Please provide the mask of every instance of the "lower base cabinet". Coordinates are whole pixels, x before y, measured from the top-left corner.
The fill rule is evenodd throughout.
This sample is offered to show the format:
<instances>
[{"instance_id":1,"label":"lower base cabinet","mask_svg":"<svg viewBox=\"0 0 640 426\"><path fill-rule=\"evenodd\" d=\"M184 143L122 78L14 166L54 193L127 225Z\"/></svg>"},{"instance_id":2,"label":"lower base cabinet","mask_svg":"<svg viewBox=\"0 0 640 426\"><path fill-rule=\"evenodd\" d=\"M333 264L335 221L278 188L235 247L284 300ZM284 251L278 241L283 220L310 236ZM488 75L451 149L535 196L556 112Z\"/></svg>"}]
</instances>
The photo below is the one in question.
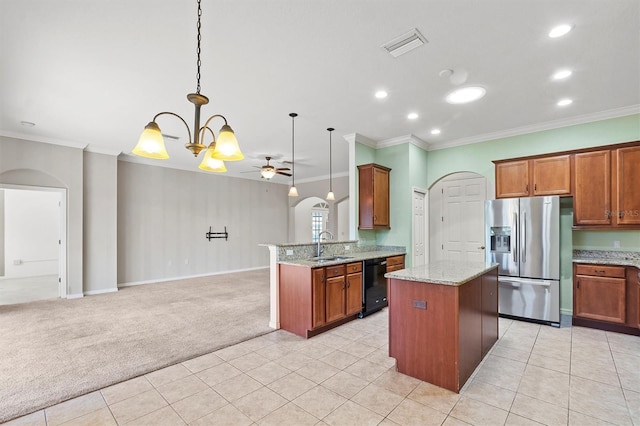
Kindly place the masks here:
<instances>
[{"instance_id":1,"label":"lower base cabinet","mask_svg":"<svg viewBox=\"0 0 640 426\"><path fill-rule=\"evenodd\" d=\"M315 268L305 266L278 264L280 328L306 338L310 337L332 327L355 318L362 309L362 262L351 262L353 263Z\"/></svg>"},{"instance_id":2,"label":"lower base cabinet","mask_svg":"<svg viewBox=\"0 0 640 426\"><path fill-rule=\"evenodd\" d=\"M436 284L394 279L389 279L389 356L396 359L399 372L456 392L460 390L489 350L498 339L498 316L497 269L493 269L485 274L459 286Z\"/></svg>"},{"instance_id":3,"label":"lower base cabinet","mask_svg":"<svg viewBox=\"0 0 640 426\"><path fill-rule=\"evenodd\" d=\"M590 327L636 335L640 335L640 291L638 281L638 269L633 267L592 264L582 264L576 263L574 267L573 288L573 325Z\"/></svg>"}]
</instances>

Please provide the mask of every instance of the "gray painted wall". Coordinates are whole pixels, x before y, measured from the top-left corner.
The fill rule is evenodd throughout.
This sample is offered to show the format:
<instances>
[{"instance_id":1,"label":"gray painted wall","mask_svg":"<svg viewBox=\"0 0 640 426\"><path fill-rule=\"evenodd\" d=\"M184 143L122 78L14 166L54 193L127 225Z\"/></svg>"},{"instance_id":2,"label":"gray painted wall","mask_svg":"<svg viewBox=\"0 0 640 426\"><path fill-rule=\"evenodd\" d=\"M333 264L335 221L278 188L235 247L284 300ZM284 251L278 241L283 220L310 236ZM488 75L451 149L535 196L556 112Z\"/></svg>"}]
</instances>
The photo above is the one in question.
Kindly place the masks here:
<instances>
[{"instance_id":1,"label":"gray painted wall","mask_svg":"<svg viewBox=\"0 0 640 426\"><path fill-rule=\"evenodd\" d=\"M5 192L0 188L0 240L3 244L0 244L0 277L5 276L5 258L4 243L5 239L4 230L4 225L5 221L4 214L5 209L4 206Z\"/></svg>"},{"instance_id":2,"label":"gray painted wall","mask_svg":"<svg viewBox=\"0 0 640 426\"><path fill-rule=\"evenodd\" d=\"M67 188L67 288L70 297L83 295L83 149L66 147L0 136L0 183L4 184L62 188Z\"/></svg>"},{"instance_id":3,"label":"gray painted wall","mask_svg":"<svg viewBox=\"0 0 640 426\"><path fill-rule=\"evenodd\" d=\"M117 210L118 284L127 284L269 266L269 253L267 248L257 245L261 243L286 241L287 237L288 211L288 186L273 183L226 177L222 175L186 171L119 161L118 166ZM209 242L205 237L210 225L213 232L221 232L227 227L230 239L213 239Z\"/></svg>"},{"instance_id":4,"label":"gray painted wall","mask_svg":"<svg viewBox=\"0 0 640 426\"><path fill-rule=\"evenodd\" d=\"M117 174L118 162L116 156L85 152L83 160L84 178L83 192L84 212L83 232L84 270L84 294L94 294L117 290Z\"/></svg>"}]
</instances>

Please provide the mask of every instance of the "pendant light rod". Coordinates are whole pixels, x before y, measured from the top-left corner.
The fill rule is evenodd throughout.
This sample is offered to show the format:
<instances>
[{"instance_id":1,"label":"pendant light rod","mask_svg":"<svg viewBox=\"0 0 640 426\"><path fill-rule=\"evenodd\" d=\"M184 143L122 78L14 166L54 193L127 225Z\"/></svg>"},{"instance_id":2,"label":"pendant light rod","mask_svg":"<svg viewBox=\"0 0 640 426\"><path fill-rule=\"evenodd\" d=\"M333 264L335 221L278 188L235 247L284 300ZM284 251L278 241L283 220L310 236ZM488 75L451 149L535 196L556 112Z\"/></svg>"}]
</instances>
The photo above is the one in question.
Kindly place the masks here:
<instances>
[{"instance_id":1,"label":"pendant light rod","mask_svg":"<svg viewBox=\"0 0 640 426\"><path fill-rule=\"evenodd\" d=\"M292 185L288 195L291 197L297 197L298 195L297 189L295 186L295 128L295 118L299 115L296 113L290 113L289 115L292 119L292 177Z\"/></svg>"},{"instance_id":2,"label":"pendant light rod","mask_svg":"<svg viewBox=\"0 0 640 426\"><path fill-rule=\"evenodd\" d=\"M328 133L329 131L330 149L330 190L326 198L327 200L331 201L335 200L335 196L332 190L332 132L336 129L329 127L331 128L327 128Z\"/></svg>"},{"instance_id":3,"label":"pendant light rod","mask_svg":"<svg viewBox=\"0 0 640 426\"><path fill-rule=\"evenodd\" d=\"M197 157L201 151L207 150L199 168L206 171L219 172L227 171L223 161L235 161L242 160L244 156L241 151L234 133L224 116L216 114L208 118L204 126L200 128L201 106L209 103L209 98L200 93L201 87L200 83L201 75L201 19L202 13L201 0L197 0L197 7L196 92L187 94L188 101L194 104L194 126L192 132L184 119L173 112L161 112L155 115L152 122L147 125L132 153L144 157L158 159L169 159L160 128L156 122L157 118L162 115L171 115L181 120L187 129L189 140L184 146ZM219 132L217 142L213 131L207 126L215 118L222 118L224 123ZM207 129L211 134L212 140L208 146L202 143Z\"/></svg>"}]
</instances>

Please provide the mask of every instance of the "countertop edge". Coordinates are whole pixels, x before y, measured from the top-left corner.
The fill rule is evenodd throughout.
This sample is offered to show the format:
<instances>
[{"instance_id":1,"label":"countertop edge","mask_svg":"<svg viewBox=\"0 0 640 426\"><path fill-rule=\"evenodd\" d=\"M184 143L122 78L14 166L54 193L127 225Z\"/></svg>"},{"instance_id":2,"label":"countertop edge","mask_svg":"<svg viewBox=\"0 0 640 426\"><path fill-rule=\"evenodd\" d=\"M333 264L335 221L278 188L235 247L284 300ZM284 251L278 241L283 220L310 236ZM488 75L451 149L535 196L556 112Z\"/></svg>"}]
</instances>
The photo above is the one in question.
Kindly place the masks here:
<instances>
[{"instance_id":1,"label":"countertop edge","mask_svg":"<svg viewBox=\"0 0 640 426\"><path fill-rule=\"evenodd\" d=\"M378 258L385 258L402 255L406 255L406 252L388 251L372 251L370 252L357 252L338 256L348 256L349 258L340 260L319 262L311 260L302 260L304 259L284 261L280 260L276 263L284 265L300 266L314 268L328 266L334 266L342 264L346 264L356 262L360 262L366 260Z\"/></svg>"},{"instance_id":2,"label":"countertop edge","mask_svg":"<svg viewBox=\"0 0 640 426\"><path fill-rule=\"evenodd\" d=\"M414 275L411 274L412 271L419 271L420 267L416 268L412 268L391 272L385 274L385 278L408 281L421 282L427 284L431 284L455 286L460 286L494 269L498 269L498 264L494 263L479 270L479 271L469 275L465 275L464 278L456 279L451 279L435 278L418 274Z\"/></svg>"},{"instance_id":3,"label":"countertop edge","mask_svg":"<svg viewBox=\"0 0 640 426\"><path fill-rule=\"evenodd\" d=\"M628 259L622 259L600 258L574 258L572 263L593 264L597 264L619 266L628 266L635 267L640 269L640 261L636 260Z\"/></svg>"}]
</instances>

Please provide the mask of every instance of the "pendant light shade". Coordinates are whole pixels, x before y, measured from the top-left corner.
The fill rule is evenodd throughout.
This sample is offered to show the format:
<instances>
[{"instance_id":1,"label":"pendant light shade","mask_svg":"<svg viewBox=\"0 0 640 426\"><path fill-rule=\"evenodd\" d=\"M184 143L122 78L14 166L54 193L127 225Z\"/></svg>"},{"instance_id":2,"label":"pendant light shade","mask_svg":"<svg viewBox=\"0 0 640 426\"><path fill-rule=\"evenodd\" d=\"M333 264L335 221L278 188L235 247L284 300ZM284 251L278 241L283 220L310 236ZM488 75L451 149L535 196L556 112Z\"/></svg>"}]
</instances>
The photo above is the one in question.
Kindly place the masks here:
<instances>
[{"instance_id":1,"label":"pendant light shade","mask_svg":"<svg viewBox=\"0 0 640 426\"><path fill-rule=\"evenodd\" d=\"M299 196L297 189L295 186L295 142L294 144L295 126L294 121L298 114L296 113L290 113L289 115L292 119L292 165L292 185L290 188L288 195L290 197L295 197Z\"/></svg>"},{"instance_id":2,"label":"pendant light shade","mask_svg":"<svg viewBox=\"0 0 640 426\"><path fill-rule=\"evenodd\" d=\"M215 172L222 173L228 171L223 161L214 157L216 150L216 143L214 142L209 146L205 152L203 159L198 167L200 169L204 171L211 172Z\"/></svg>"},{"instance_id":3,"label":"pendant light shade","mask_svg":"<svg viewBox=\"0 0 640 426\"><path fill-rule=\"evenodd\" d=\"M154 159L167 159L169 158L159 126L154 122L148 123L140 137L136 146L131 153L142 157Z\"/></svg>"},{"instance_id":4,"label":"pendant light shade","mask_svg":"<svg viewBox=\"0 0 640 426\"><path fill-rule=\"evenodd\" d=\"M328 133L329 131L330 159L330 188L326 198L326 200L330 201L334 201L335 200L335 196L332 190L332 136L332 132L336 129L332 128L327 128Z\"/></svg>"},{"instance_id":5,"label":"pendant light shade","mask_svg":"<svg viewBox=\"0 0 640 426\"><path fill-rule=\"evenodd\" d=\"M244 159L244 156L239 147L238 142L232 129L229 125L225 124L221 128L218 136L213 154L213 158L220 160L231 161L236 161Z\"/></svg>"}]
</instances>

